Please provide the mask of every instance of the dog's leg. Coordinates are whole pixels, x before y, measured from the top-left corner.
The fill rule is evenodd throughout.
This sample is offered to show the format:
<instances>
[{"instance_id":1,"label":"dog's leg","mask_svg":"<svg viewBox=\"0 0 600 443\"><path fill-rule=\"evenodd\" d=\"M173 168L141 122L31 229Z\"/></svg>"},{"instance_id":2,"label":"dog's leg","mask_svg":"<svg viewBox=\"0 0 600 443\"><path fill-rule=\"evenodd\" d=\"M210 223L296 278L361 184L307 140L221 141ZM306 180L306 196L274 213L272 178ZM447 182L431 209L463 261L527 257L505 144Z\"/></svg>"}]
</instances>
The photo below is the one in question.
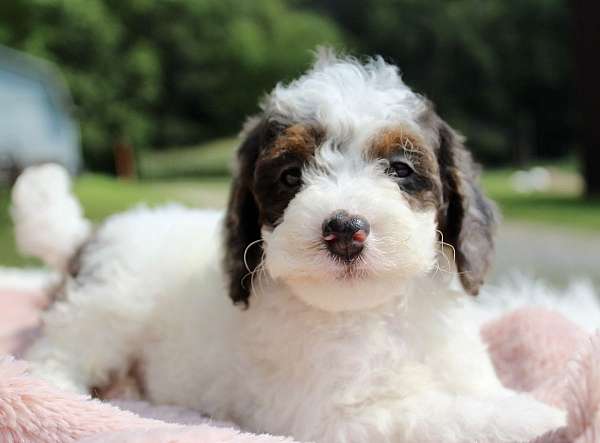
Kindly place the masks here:
<instances>
[{"instance_id":1,"label":"dog's leg","mask_svg":"<svg viewBox=\"0 0 600 443\"><path fill-rule=\"evenodd\" d=\"M439 392L407 398L403 400L377 403L369 405L322 408L322 422L314 423L302 432L297 432L295 437L320 443L368 443L372 442L391 443L506 443L528 442L549 431L557 429L565 425L565 416L563 412L538 402L529 396L520 394L501 395L497 397L481 398L468 397Z\"/></svg>"},{"instance_id":2,"label":"dog's leg","mask_svg":"<svg viewBox=\"0 0 600 443\"><path fill-rule=\"evenodd\" d=\"M118 288L97 283L93 284L67 288L65 300L57 301L44 316L43 334L25 354L25 358L30 361L33 375L41 377L61 388L81 393L89 393L92 387L103 387L114 377L126 373L129 367L129 362L135 355L135 351L141 347L141 336L153 307L153 300L148 293L144 299L131 287L126 288L119 282Z\"/></svg>"}]
</instances>

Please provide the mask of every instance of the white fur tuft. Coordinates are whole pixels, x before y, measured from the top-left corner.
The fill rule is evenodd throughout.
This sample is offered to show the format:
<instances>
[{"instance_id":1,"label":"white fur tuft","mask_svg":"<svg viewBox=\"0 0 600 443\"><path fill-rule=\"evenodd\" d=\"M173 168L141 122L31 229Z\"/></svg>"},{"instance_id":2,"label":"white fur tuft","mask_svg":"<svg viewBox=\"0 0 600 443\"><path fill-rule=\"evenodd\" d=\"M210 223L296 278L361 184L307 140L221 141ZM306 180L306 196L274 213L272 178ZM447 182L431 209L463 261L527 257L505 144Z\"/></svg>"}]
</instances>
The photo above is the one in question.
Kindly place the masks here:
<instances>
[{"instance_id":1,"label":"white fur tuft","mask_svg":"<svg viewBox=\"0 0 600 443\"><path fill-rule=\"evenodd\" d=\"M427 107L423 98L409 89L402 80L397 67L387 63L380 57L369 58L364 64L352 57L337 56L333 50L321 49L317 52L315 64L306 74L288 84L279 83L261 105L265 114L282 121L299 122L318 122L327 132L331 136L339 140L352 139L359 133L365 133L384 126L401 122L408 128L418 128L417 119Z\"/></svg>"},{"instance_id":2,"label":"white fur tuft","mask_svg":"<svg viewBox=\"0 0 600 443\"><path fill-rule=\"evenodd\" d=\"M490 285L485 288L480 296L478 302L481 308L481 314L480 319L482 323L498 317L504 313L526 306L542 307L559 312L567 318L577 324L589 333L593 333L600 326L600 300L590 280L580 279L573 280L565 289L554 288L542 281L522 274L515 274L496 287Z\"/></svg>"},{"instance_id":3,"label":"white fur tuft","mask_svg":"<svg viewBox=\"0 0 600 443\"><path fill-rule=\"evenodd\" d=\"M30 268L10 268L0 267L0 291L5 290L21 292L33 292L38 291L42 292L54 286L60 282L61 277L59 273L49 271L44 269Z\"/></svg>"},{"instance_id":4,"label":"white fur tuft","mask_svg":"<svg viewBox=\"0 0 600 443\"><path fill-rule=\"evenodd\" d=\"M71 191L71 183L67 171L61 166L54 164L47 164L39 166L30 167L17 179L12 192L12 200L11 215L14 222L17 247L22 254L40 258L48 265L60 271L66 270L69 260L89 235L91 230L91 223L83 217L83 210Z\"/></svg>"}]
</instances>

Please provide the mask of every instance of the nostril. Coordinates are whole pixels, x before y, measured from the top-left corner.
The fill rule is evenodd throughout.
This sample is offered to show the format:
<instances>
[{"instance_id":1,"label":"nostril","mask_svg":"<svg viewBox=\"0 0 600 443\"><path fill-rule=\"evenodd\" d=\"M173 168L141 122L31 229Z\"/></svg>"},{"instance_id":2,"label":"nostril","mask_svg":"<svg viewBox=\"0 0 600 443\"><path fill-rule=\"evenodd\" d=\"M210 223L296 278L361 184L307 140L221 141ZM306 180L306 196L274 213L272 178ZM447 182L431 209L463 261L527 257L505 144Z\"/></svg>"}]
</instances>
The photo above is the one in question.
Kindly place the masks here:
<instances>
[{"instance_id":1,"label":"nostril","mask_svg":"<svg viewBox=\"0 0 600 443\"><path fill-rule=\"evenodd\" d=\"M323 238L324 240L329 242L330 241L335 241L337 237L336 236L335 234L331 233L329 234L324 234Z\"/></svg>"},{"instance_id":2,"label":"nostril","mask_svg":"<svg viewBox=\"0 0 600 443\"><path fill-rule=\"evenodd\" d=\"M359 243L363 243L366 241L368 234L366 231L361 229L355 232L352 237L352 240Z\"/></svg>"},{"instance_id":3,"label":"nostril","mask_svg":"<svg viewBox=\"0 0 600 443\"><path fill-rule=\"evenodd\" d=\"M367 220L360 216L351 216L349 231L352 232L352 239L356 241L364 242L368 236L370 232L370 226Z\"/></svg>"},{"instance_id":4,"label":"nostril","mask_svg":"<svg viewBox=\"0 0 600 443\"><path fill-rule=\"evenodd\" d=\"M350 218L348 214L344 211L337 211L330 217L324 221L322 226L323 236L325 240L330 241L334 240L346 231L346 226Z\"/></svg>"}]
</instances>

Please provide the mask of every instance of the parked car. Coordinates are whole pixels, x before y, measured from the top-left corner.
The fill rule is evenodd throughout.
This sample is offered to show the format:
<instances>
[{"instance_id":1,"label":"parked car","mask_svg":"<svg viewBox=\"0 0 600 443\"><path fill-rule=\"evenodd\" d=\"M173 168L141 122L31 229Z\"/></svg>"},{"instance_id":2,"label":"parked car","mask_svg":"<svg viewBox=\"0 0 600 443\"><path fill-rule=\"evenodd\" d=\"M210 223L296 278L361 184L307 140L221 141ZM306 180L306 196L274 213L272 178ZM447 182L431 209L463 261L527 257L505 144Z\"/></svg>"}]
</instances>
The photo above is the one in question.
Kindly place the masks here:
<instances>
[{"instance_id":1,"label":"parked car","mask_svg":"<svg viewBox=\"0 0 600 443\"><path fill-rule=\"evenodd\" d=\"M74 175L81 168L81 154L79 126L73 115L74 105L69 92L57 68L49 63L11 49L0 46L0 181L11 181L19 171L30 165L46 162L56 162L65 166Z\"/></svg>"}]
</instances>

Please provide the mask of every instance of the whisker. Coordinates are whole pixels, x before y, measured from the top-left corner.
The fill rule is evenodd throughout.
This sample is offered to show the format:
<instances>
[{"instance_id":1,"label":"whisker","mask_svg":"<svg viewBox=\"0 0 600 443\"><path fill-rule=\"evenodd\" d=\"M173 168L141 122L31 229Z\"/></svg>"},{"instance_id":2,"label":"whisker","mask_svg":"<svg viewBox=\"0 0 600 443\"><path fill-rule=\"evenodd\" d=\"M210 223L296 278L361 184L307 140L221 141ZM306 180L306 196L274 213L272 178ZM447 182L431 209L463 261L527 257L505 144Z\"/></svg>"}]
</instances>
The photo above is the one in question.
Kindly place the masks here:
<instances>
[{"instance_id":1,"label":"whisker","mask_svg":"<svg viewBox=\"0 0 600 443\"><path fill-rule=\"evenodd\" d=\"M263 281L266 276L265 259L265 253L263 250L259 263L251 275L251 288L256 294L258 296L264 292L264 288ZM255 286L255 280L259 283Z\"/></svg>"},{"instance_id":2,"label":"whisker","mask_svg":"<svg viewBox=\"0 0 600 443\"><path fill-rule=\"evenodd\" d=\"M257 278L258 278L257 291L256 291L258 296L259 296L266 291L264 291L265 279L266 281L268 275L266 271L266 269L264 265L264 261L262 261L261 264L259 271L258 269Z\"/></svg>"},{"instance_id":3,"label":"whisker","mask_svg":"<svg viewBox=\"0 0 600 443\"><path fill-rule=\"evenodd\" d=\"M444 241L444 236L442 231L436 229L436 231L440 236L441 240L439 242L442 246L446 246L450 248L452 251L452 259L453 263L456 263L456 251L453 245L450 244Z\"/></svg>"},{"instance_id":4,"label":"whisker","mask_svg":"<svg viewBox=\"0 0 600 443\"><path fill-rule=\"evenodd\" d=\"M254 245L259 243L263 241L263 239L259 239L252 242L245 248L243 256L243 260L246 270L251 273L252 271L249 266L247 260L247 254L250 248Z\"/></svg>"}]
</instances>

